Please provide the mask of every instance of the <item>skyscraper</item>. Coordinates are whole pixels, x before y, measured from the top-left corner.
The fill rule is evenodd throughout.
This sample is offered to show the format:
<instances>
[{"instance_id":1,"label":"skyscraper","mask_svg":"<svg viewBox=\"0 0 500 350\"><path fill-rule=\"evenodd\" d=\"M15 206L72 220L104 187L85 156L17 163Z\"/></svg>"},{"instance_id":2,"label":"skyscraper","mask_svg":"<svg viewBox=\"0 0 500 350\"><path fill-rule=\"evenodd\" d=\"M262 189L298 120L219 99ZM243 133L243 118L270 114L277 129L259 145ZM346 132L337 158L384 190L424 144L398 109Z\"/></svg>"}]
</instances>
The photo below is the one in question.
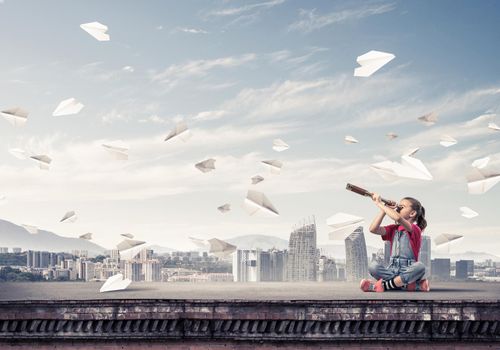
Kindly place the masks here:
<instances>
[{"instance_id":1,"label":"skyscraper","mask_svg":"<svg viewBox=\"0 0 500 350\"><path fill-rule=\"evenodd\" d=\"M422 262L425 266L425 273L424 278L428 278L431 274L431 239L428 235L423 235L422 237L422 241L419 256L419 261Z\"/></svg>"},{"instance_id":2,"label":"skyscraper","mask_svg":"<svg viewBox=\"0 0 500 350\"><path fill-rule=\"evenodd\" d=\"M233 277L235 282L258 282L261 280L260 271L260 250L237 250L233 255Z\"/></svg>"},{"instance_id":3,"label":"skyscraper","mask_svg":"<svg viewBox=\"0 0 500 350\"><path fill-rule=\"evenodd\" d=\"M318 252L316 248L316 225L313 217L312 222L306 223L305 221L302 226L298 227L291 232L290 236L287 269L287 279L291 281L316 281L316 272L318 256Z\"/></svg>"},{"instance_id":4,"label":"skyscraper","mask_svg":"<svg viewBox=\"0 0 500 350\"><path fill-rule=\"evenodd\" d=\"M161 265L159 261L157 260L150 260L148 261L143 263L144 275L146 283L147 282L153 282L160 281L161 279Z\"/></svg>"},{"instance_id":5,"label":"skyscraper","mask_svg":"<svg viewBox=\"0 0 500 350\"><path fill-rule=\"evenodd\" d=\"M323 282L337 280L337 270L335 262L333 259L330 259L325 256L321 256L318 261L318 282Z\"/></svg>"},{"instance_id":6,"label":"skyscraper","mask_svg":"<svg viewBox=\"0 0 500 350\"><path fill-rule=\"evenodd\" d=\"M474 260L460 260L456 262L456 267L455 278L457 279L461 279L465 280L466 279L470 276L474 276Z\"/></svg>"},{"instance_id":7,"label":"skyscraper","mask_svg":"<svg viewBox=\"0 0 500 350\"><path fill-rule=\"evenodd\" d=\"M124 270L125 272L124 277L129 279L133 281L141 281L142 279L142 263L133 261L126 261Z\"/></svg>"},{"instance_id":8,"label":"skyscraper","mask_svg":"<svg viewBox=\"0 0 500 350\"><path fill-rule=\"evenodd\" d=\"M435 259L431 261L431 266L432 276L434 279L443 280L445 281L450 279L450 275L451 265L450 259Z\"/></svg>"},{"instance_id":9,"label":"skyscraper","mask_svg":"<svg viewBox=\"0 0 500 350\"><path fill-rule=\"evenodd\" d=\"M347 281L357 281L368 276L368 262L366 246L363 230L363 226L359 226L356 230L349 235L345 240L346 256L346 275Z\"/></svg>"}]
</instances>

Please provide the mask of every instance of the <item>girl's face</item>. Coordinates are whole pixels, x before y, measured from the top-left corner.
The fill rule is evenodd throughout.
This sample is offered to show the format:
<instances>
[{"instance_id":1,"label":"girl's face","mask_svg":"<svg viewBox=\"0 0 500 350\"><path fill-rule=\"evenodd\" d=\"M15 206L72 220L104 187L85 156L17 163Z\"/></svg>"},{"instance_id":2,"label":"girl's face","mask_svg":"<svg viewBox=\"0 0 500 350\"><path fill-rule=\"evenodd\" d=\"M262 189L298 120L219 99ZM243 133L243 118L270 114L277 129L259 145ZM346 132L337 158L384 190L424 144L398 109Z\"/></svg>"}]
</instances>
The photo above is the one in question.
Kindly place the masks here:
<instances>
[{"instance_id":1,"label":"girl's face","mask_svg":"<svg viewBox=\"0 0 500 350\"><path fill-rule=\"evenodd\" d=\"M402 200L401 200L399 205L401 209L399 211L400 215L406 220L414 221L416 215L416 211L412 208L412 203L408 200L404 199Z\"/></svg>"}]
</instances>

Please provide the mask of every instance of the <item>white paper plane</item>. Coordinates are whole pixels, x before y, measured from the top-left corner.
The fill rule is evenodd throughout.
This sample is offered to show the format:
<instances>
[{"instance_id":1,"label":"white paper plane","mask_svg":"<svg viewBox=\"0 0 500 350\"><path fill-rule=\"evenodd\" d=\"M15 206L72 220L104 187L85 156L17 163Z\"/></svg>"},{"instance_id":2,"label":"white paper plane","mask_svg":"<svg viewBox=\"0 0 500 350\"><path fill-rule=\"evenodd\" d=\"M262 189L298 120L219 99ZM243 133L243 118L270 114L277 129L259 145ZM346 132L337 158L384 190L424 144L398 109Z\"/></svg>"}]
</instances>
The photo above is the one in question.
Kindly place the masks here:
<instances>
[{"instance_id":1,"label":"white paper plane","mask_svg":"<svg viewBox=\"0 0 500 350\"><path fill-rule=\"evenodd\" d=\"M121 260L128 261L132 260L139 254L141 250L145 249L148 245L144 241L140 241L126 239L117 245L117 249L119 250Z\"/></svg>"},{"instance_id":2,"label":"white paper plane","mask_svg":"<svg viewBox=\"0 0 500 350\"><path fill-rule=\"evenodd\" d=\"M467 207L460 207L459 210L461 211L461 215L466 218L470 219L478 216L479 214L473 210Z\"/></svg>"},{"instance_id":3,"label":"white paper plane","mask_svg":"<svg viewBox=\"0 0 500 350\"><path fill-rule=\"evenodd\" d=\"M121 234L121 236L126 237L130 239L133 239L134 237L134 235L129 233L124 233L126 234Z\"/></svg>"},{"instance_id":4,"label":"white paper plane","mask_svg":"<svg viewBox=\"0 0 500 350\"><path fill-rule=\"evenodd\" d=\"M217 209L222 213L225 213L230 211L230 204L227 203L223 205L218 207Z\"/></svg>"},{"instance_id":5,"label":"white paper plane","mask_svg":"<svg viewBox=\"0 0 500 350\"><path fill-rule=\"evenodd\" d=\"M418 120L427 126L431 126L435 124L438 120L438 116L437 113L433 112L430 113L425 115L424 115L418 118Z\"/></svg>"},{"instance_id":6,"label":"white paper plane","mask_svg":"<svg viewBox=\"0 0 500 350\"><path fill-rule=\"evenodd\" d=\"M355 231L360 225L358 224L353 224L355 225L351 225L332 230L328 233L329 239L329 240L340 241L344 241L346 237Z\"/></svg>"},{"instance_id":7,"label":"white paper plane","mask_svg":"<svg viewBox=\"0 0 500 350\"><path fill-rule=\"evenodd\" d=\"M54 109L53 116L60 116L73 115L78 113L83 109L84 105L76 100L75 98L71 98L61 101L55 110Z\"/></svg>"},{"instance_id":8,"label":"white paper plane","mask_svg":"<svg viewBox=\"0 0 500 350\"><path fill-rule=\"evenodd\" d=\"M52 159L46 155L37 155L35 156L31 156L30 158L36 161L37 161L38 164L40 169L45 170L49 170L49 166L52 161Z\"/></svg>"},{"instance_id":9,"label":"white paper plane","mask_svg":"<svg viewBox=\"0 0 500 350\"><path fill-rule=\"evenodd\" d=\"M458 141L452 137L448 135L442 135L440 140L440 144L445 147L449 147L455 145Z\"/></svg>"},{"instance_id":10,"label":"white paper plane","mask_svg":"<svg viewBox=\"0 0 500 350\"><path fill-rule=\"evenodd\" d=\"M110 277L109 277L101 287L100 289L100 293L107 292L115 291L124 290L130 285L132 281L130 279L126 278L121 274L120 273Z\"/></svg>"},{"instance_id":11,"label":"white paper plane","mask_svg":"<svg viewBox=\"0 0 500 350\"><path fill-rule=\"evenodd\" d=\"M419 159L409 156L405 155L401 157L402 161L401 163L390 161L385 161L373 164L370 167L382 177L387 180L394 180L400 178L416 179L429 181L433 179L433 177L423 163Z\"/></svg>"},{"instance_id":12,"label":"white paper plane","mask_svg":"<svg viewBox=\"0 0 500 350\"><path fill-rule=\"evenodd\" d=\"M16 108L13 108L1 111L0 114L10 123L14 126L19 127L20 127L24 126L27 120L28 116L29 113L23 109L19 107L14 107Z\"/></svg>"},{"instance_id":13,"label":"white paper plane","mask_svg":"<svg viewBox=\"0 0 500 350\"><path fill-rule=\"evenodd\" d=\"M205 160L195 164L195 167L199 170L204 173L211 172L209 171L215 170L215 162L216 160L212 158Z\"/></svg>"},{"instance_id":14,"label":"white paper plane","mask_svg":"<svg viewBox=\"0 0 500 350\"><path fill-rule=\"evenodd\" d=\"M496 124L492 122L488 124L488 128L489 128L495 131L500 131L500 127Z\"/></svg>"},{"instance_id":15,"label":"white paper plane","mask_svg":"<svg viewBox=\"0 0 500 350\"><path fill-rule=\"evenodd\" d=\"M243 204L244 209L246 210L249 215L254 215L258 214L264 216L279 216L279 212L265 195L266 194L256 191L248 190L247 196Z\"/></svg>"},{"instance_id":16,"label":"white paper plane","mask_svg":"<svg viewBox=\"0 0 500 350\"><path fill-rule=\"evenodd\" d=\"M73 223L77 220L77 216L75 212L73 211L68 211L63 217L60 221L60 222L65 223Z\"/></svg>"},{"instance_id":17,"label":"white paper plane","mask_svg":"<svg viewBox=\"0 0 500 350\"><path fill-rule=\"evenodd\" d=\"M108 41L110 40L110 36L106 33L108 29L109 28L105 25L98 22L93 22L89 23L81 24L80 27L89 34L93 37L99 41Z\"/></svg>"},{"instance_id":18,"label":"white paper plane","mask_svg":"<svg viewBox=\"0 0 500 350\"><path fill-rule=\"evenodd\" d=\"M209 246L209 253L213 254L219 258L223 258L229 255L235 251L236 251L237 247L236 246L222 240L215 238L213 238L208 240Z\"/></svg>"},{"instance_id":19,"label":"white paper plane","mask_svg":"<svg viewBox=\"0 0 500 350\"><path fill-rule=\"evenodd\" d=\"M481 169L485 168L488 164L490 160L490 159L489 155L488 157L478 159L473 161L472 166L473 167L480 169Z\"/></svg>"},{"instance_id":20,"label":"white paper plane","mask_svg":"<svg viewBox=\"0 0 500 350\"><path fill-rule=\"evenodd\" d=\"M412 156L419 151L419 150L418 146L417 148L413 148L404 153L403 156Z\"/></svg>"},{"instance_id":21,"label":"white paper plane","mask_svg":"<svg viewBox=\"0 0 500 350\"><path fill-rule=\"evenodd\" d=\"M358 143L359 141L352 136L348 135L346 135L344 139L344 141L347 145L348 144Z\"/></svg>"},{"instance_id":22,"label":"white paper plane","mask_svg":"<svg viewBox=\"0 0 500 350\"><path fill-rule=\"evenodd\" d=\"M358 225L364 221L364 218L357 216L340 212L335 214L327 219L327 225L334 229L338 229L347 226L354 225Z\"/></svg>"},{"instance_id":23,"label":"white paper plane","mask_svg":"<svg viewBox=\"0 0 500 350\"><path fill-rule=\"evenodd\" d=\"M90 240L92 239L92 233L88 233L84 234L78 237L81 239Z\"/></svg>"},{"instance_id":24,"label":"white paper plane","mask_svg":"<svg viewBox=\"0 0 500 350\"><path fill-rule=\"evenodd\" d=\"M386 134L386 137L390 140L392 140L398 137L398 135L392 132L388 132L390 133Z\"/></svg>"},{"instance_id":25,"label":"white paper plane","mask_svg":"<svg viewBox=\"0 0 500 350\"><path fill-rule=\"evenodd\" d=\"M132 248L138 246L142 245L146 243L145 241L141 241L129 239L125 239L117 245L117 249L121 251L124 251Z\"/></svg>"},{"instance_id":26,"label":"white paper plane","mask_svg":"<svg viewBox=\"0 0 500 350\"><path fill-rule=\"evenodd\" d=\"M354 76L359 77L368 77L370 76L381 68L395 58L394 54L372 50L362 55L357 57L357 62L361 67L355 68L354 72Z\"/></svg>"},{"instance_id":27,"label":"white paper plane","mask_svg":"<svg viewBox=\"0 0 500 350\"><path fill-rule=\"evenodd\" d=\"M24 224L21 226L26 229L30 234L38 234L38 227L30 225Z\"/></svg>"},{"instance_id":28,"label":"white paper plane","mask_svg":"<svg viewBox=\"0 0 500 350\"><path fill-rule=\"evenodd\" d=\"M459 239L463 237L462 235L452 234L442 234L440 235L434 239L434 241L437 246L447 243L449 243L455 240Z\"/></svg>"},{"instance_id":29,"label":"white paper plane","mask_svg":"<svg viewBox=\"0 0 500 350\"><path fill-rule=\"evenodd\" d=\"M289 149L289 145L282 140L280 139L275 139L273 142L273 149L278 152L281 152L286 150Z\"/></svg>"},{"instance_id":30,"label":"white paper plane","mask_svg":"<svg viewBox=\"0 0 500 350\"><path fill-rule=\"evenodd\" d=\"M255 176L251 178L252 184L253 185L258 184L260 182L264 181L264 178L262 176L258 175Z\"/></svg>"},{"instance_id":31,"label":"white paper plane","mask_svg":"<svg viewBox=\"0 0 500 350\"><path fill-rule=\"evenodd\" d=\"M468 174L467 178L468 194L482 194L488 191L500 181L500 173L496 173L488 172L484 170L480 170L477 168L473 168L472 173Z\"/></svg>"},{"instance_id":32,"label":"white paper plane","mask_svg":"<svg viewBox=\"0 0 500 350\"><path fill-rule=\"evenodd\" d=\"M27 152L22 149L16 148L11 148L10 150L9 148L9 153L15 157L19 159L24 160L28 158L28 156Z\"/></svg>"},{"instance_id":33,"label":"white paper plane","mask_svg":"<svg viewBox=\"0 0 500 350\"><path fill-rule=\"evenodd\" d=\"M281 161L277 160L266 160L261 162L268 166L272 174L280 174L281 169L283 165L283 164Z\"/></svg>"},{"instance_id":34,"label":"white paper plane","mask_svg":"<svg viewBox=\"0 0 500 350\"><path fill-rule=\"evenodd\" d=\"M174 138L178 138L185 142L191 137L191 133L187 126L185 122L182 121L177 123L175 127L167 136L164 141L167 141Z\"/></svg>"},{"instance_id":35,"label":"white paper plane","mask_svg":"<svg viewBox=\"0 0 500 350\"><path fill-rule=\"evenodd\" d=\"M103 146L113 158L117 160L128 160L128 155L129 147L124 144L120 141L116 141L116 142L106 144L102 144L102 148Z\"/></svg>"}]
</instances>

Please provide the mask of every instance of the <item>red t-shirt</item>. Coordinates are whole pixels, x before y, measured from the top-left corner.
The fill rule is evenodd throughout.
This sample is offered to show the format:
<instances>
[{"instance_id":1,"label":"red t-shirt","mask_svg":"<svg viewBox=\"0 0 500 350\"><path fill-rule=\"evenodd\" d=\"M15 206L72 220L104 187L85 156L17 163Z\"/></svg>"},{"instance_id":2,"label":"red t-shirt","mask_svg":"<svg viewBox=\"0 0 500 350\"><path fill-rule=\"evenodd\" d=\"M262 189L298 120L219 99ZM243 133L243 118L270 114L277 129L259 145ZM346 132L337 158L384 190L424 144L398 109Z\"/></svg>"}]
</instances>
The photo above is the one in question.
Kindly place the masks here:
<instances>
[{"instance_id":1,"label":"red t-shirt","mask_svg":"<svg viewBox=\"0 0 500 350\"><path fill-rule=\"evenodd\" d=\"M418 257L421 245L421 237L422 233L420 227L415 224L412 224L412 233L407 232L403 225L392 224L390 225L384 226L386 233L385 235L382 235L382 240L391 242L391 251L392 249L392 245L394 236L396 231L403 231L409 235L411 248L416 259L418 262Z\"/></svg>"}]
</instances>

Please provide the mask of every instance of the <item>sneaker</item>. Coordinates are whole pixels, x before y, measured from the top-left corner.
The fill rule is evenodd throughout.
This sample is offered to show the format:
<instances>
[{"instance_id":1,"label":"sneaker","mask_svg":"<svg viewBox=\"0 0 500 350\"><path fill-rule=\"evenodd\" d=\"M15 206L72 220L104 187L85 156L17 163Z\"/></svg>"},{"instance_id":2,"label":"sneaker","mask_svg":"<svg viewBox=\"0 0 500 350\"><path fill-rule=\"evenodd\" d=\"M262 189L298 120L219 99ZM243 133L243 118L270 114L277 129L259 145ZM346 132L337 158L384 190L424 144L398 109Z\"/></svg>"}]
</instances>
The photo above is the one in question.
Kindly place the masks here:
<instances>
[{"instance_id":1,"label":"sneaker","mask_svg":"<svg viewBox=\"0 0 500 350\"><path fill-rule=\"evenodd\" d=\"M382 279L381 279L374 283L375 282L368 280L370 279L362 279L360 283L360 289L365 292L384 292L384 289L382 283Z\"/></svg>"},{"instance_id":2,"label":"sneaker","mask_svg":"<svg viewBox=\"0 0 500 350\"><path fill-rule=\"evenodd\" d=\"M418 290L422 292L429 292L430 290L430 288L429 283L427 279L423 279L419 282L418 286Z\"/></svg>"}]
</instances>

